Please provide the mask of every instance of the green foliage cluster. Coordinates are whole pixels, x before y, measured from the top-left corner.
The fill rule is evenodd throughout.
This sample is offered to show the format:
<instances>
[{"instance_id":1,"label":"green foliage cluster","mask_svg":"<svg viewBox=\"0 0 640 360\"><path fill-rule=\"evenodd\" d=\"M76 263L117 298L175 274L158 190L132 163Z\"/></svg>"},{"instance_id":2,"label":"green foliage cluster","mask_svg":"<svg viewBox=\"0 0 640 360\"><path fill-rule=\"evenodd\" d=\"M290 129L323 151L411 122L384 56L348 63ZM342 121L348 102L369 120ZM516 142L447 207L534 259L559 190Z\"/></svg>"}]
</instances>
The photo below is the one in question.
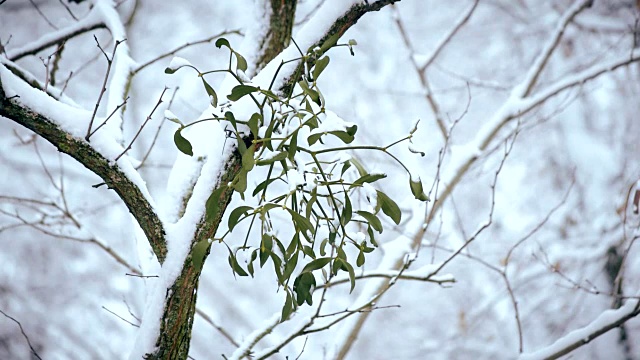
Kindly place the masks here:
<instances>
[{"instance_id":1,"label":"green foliage cluster","mask_svg":"<svg viewBox=\"0 0 640 360\"><path fill-rule=\"evenodd\" d=\"M384 229L380 216L384 214L396 224L400 224L402 213L396 202L382 191L374 189L372 185L387 175L368 173L364 166L354 157L335 157L345 151L372 150L384 152L408 170L388 149L401 142L411 139L416 128L406 137L385 147L349 145L354 141L358 127L349 123L322 132L321 123L327 116L325 101L317 81L326 69L331 59L324 53L334 46L347 46L353 55L354 39L343 45L336 45L338 37L331 37L321 46L301 53L299 58L282 61L269 88L265 89L250 84L244 75L248 62L223 38L217 39L215 46L229 50L229 63L226 69L202 72L191 65L182 66L193 68L201 79L213 107L218 107L218 95L205 79L205 75L218 72L231 74L238 82L221 106L226 110L224 114L186 124L175 118L169 119L181 125L174 134L175 144L182 153L193 156L192 145L181 133L184 129L203 121L224 121L231 125L231 137L237 139L237 150L242 159L241 168L231 183L221 185L212 192L206 204L206 220L210 222L219 211L219 199L224 189L231 188L244 199L248 192L247 176L256 168L265 168L267 175L249 194L257 205L242 205L230 210L227 231L212 241L224 243L229 251L228 261L233 272L240 276L253 276L256 263L262 268L270 261L281 288L286 292L286 300L282 310L282 322L302 304L312 305L317 273L326 281L341 272L348 273L352 291L355 285L355 267L365 265L366 255L377 247L376 238ZM275 78L283 65L289 62L299 62L303 64L294 78L299 80L292 94L282 94L272 89ZM250 222L244 243L233 250L224 240L241 222ZM274 229L273 222L276 211L290 219L291 237L284 240ZM255 112L247 118L236 118L233 103L250 100L255 106ZM195 267L201 268L209 242L203 241L194 245L191 256ZM419 179L410 181L410 189L418 200L428 201ZM293 169L307 183L291 185L289 175ZM244 268L238 260L239 250L250 251L247 264ZM260 223L260 236L250 240L253 226ZM345 250L349 246L354 247L355 259L348 257ZM165 72L171 74L179 69L166 68ZM339 145L330 146L332 136Z\"/></svg>"}]
</instances>

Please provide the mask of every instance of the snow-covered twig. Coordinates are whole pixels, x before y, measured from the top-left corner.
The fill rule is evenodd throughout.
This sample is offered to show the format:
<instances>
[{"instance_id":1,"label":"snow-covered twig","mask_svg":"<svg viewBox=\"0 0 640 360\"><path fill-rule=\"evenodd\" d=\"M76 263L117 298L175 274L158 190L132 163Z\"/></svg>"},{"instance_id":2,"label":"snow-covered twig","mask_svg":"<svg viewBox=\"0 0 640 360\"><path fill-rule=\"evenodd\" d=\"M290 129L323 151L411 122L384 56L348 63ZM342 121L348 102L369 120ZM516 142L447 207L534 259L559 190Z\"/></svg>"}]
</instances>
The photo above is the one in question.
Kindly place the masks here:
<instances>
[{"instance_id":1,"label":"snow-covered twig","mask_svg":"<svg viewBox=\"0 0 640 360\"><path fill-rule=\"evenodd\" d=\"M616 328L640 314L640 300L635 299L627 301L621 308L605 311L589 324L586 326L575 330L567 334L548 346L531 353L521 355L518 360L547 360L556 359L588 343L611 330Z\"/></svg>"}]
</instances>

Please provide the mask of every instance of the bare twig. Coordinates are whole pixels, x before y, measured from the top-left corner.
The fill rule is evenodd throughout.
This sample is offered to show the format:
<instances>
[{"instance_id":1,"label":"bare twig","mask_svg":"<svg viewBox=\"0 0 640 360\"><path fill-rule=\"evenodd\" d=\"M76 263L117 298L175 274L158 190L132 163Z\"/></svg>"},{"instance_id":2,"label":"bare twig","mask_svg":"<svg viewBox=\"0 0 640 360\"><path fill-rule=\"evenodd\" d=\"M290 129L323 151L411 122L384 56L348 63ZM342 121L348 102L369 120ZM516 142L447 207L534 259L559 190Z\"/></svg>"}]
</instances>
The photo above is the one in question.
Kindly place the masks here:
<instances>
[{"instance_id":1,"label":"bare twig","mask_svg":"<svg viewBox=\"0 0 640 360\"><path fill-rule=\"evenodd\" d=\"M89 141L90 137L93 133L92 128L99 106L104 95L107 89L106 87L109 75L118 46L127 39L120 40L116 40L111 58L109 57L101 46L96 36L94 34L94 38L96 42L98 47L106 59L107 61L107 68L100 93L95 105L89 124L85 138L86 141Z\"/></svg>"},{"instance_id":2,"label":"bare twig","mask_svg":"<svg viewBox=\"0 0 640 360\"><path fill-rule=\"evenodd\" d=\"M130 72L134 75L141 71L147 67L160 60L175 54L180 51L192 46L202 44L209 43L218 38L222 36L233 34L242 35L241 31L237 29L232 30L226 30L219 33L215 35L197 41L189 42L177 47L170 51L157 56L154 58L145 62L137 67Z\"/></svg>"},{"instance_id":3,"label":"bare twig","mask_svg":"<svg viewBox=\"0 0 640 360\"><path fill-rule=\"evenodd\" d=\"M149 147L137 166L136 165L136 170L141 168L145 163L154 147L156 143L163 125L166 121L166 117L164 117L160 123L157 128L153 138ZM167 109L171 109L171 107L175 98L176 94L180 87L176 87L174 90L167 106Z\"/></svg>"},{"instance_id":4,"label":"bare twig","mask_svg":"<svg viewBox=\"0 0 640 360\"><path fill-rule=\"evenodd\" d=\"M136 324L126 319L114 312L110 310L104 306L101 308L127 323L137 328L141 327L140 326L139 324Z\"/></svg>"},{"instance_id":5,"label":"bare twig","mask_svg":"<svg viewBox=\"0 0 640 360\"><path fill-rule=\"evenodd\" d=\"M19 327L21 332L27 343L32 353L37 359L42 360L42 359L38 354L31 343L31 342L24 330L21 323L17 320L3 311L1 309L0 312L2 315L16 323Z\"/></svg>"},{"instance_id":6,"label":"bare twig","mask_svg":"<svg viewBox=\"0 0 640 360\"><path fill-rule=\"evenodd\" d=\"M153 114L161 103L163 103L162 98L164 94L168 88L166 87L165 87L160 95L158 100L156 104L141 126L140 127L135 135L131 141L121 154L116 157L114 161L118 161L124 154L130 150L133 144L136 140L146 125L151 119Z\"/></svg>"},{"instance_id":7,"label":"bare twig","mask_svg":"<svg viewBox=\"0 0 640 360\"><path fill-rule=\"evenodd\" d=\"M425 97L433 113L439 129L444 139L447 137L447 128L445 124L444 119L439 106L434 97L426 73L427 69L433 62L444 48L461 28L469 21L478 4L479 0L474 0L472 6L460 17L456 23L450 30L438 43L433 51L423 60L418 63L416 51L412 45L404 25L396 8L392 5L394 11L394 19L403 41L410 53L410 59L412 64L418 75L425 94Z\"/></svg>"},{"instance_id":8,"label":"bare twig","mask_svg":"<svg viewBox=\"0 0 640 360\"><path fill-rule=\"evenodd\" d=\"M53 29L58 30L58 29L48 18L40 9L38 5L32 0L29 0L31 4L35 9L38 14L43 18L48 25L50 25Z\"/></svg>"}]
</instances>

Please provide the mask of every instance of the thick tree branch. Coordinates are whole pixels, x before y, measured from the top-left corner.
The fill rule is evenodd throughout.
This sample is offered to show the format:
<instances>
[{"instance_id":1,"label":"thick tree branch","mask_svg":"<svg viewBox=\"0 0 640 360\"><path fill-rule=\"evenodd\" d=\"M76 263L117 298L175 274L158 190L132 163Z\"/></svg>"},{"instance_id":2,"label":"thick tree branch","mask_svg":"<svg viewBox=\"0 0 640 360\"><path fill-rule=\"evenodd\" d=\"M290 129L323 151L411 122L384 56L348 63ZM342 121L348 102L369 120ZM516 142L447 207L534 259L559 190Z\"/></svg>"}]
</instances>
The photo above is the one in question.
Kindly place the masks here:
<instances>
[{"instance_id":1,"label":"thick tree branch","mask_svg":"<svg viewBox=\"0 0 640 360\"><path fill-rule=\"evenodd\" d=\"M149 241L159 261L163 262L166 255L165 232L161 221L139 187L126 176L118 166L113 164L88 143L72 136L58 126L55 122L41 114L35 112L13 99L7 98L2 82L2 77L0 77L0 115L9 119L31 130L54 145L58 150L71 156L102 179L108 187L114 190L123 201L141 227Z\"/></svg>"}]
</instances>

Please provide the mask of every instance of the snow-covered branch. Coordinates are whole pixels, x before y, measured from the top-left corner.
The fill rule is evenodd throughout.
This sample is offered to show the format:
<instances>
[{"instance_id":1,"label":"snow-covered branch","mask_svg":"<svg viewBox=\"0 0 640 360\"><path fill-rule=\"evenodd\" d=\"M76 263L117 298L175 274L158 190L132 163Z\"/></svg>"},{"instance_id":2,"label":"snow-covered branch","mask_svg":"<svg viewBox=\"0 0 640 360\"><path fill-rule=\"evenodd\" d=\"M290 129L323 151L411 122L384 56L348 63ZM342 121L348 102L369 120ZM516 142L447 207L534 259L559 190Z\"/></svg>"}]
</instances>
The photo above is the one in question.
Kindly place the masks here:
<instances>
[{"instance_id":1,"label":"snow-covered branch","mask_svg":"<svg viewBox=\"0 0 640 360\"><path fill-rule=\"evenodd\" d=\"M556 341L552 344L544 348L531 353L521 355L518 360L547 360L556 359L588 343L611 330L616 328L633 318L640 315L640 300L635 299L627 301L621 308L610 310L606 310L588 325L570 332Z\"/></svg>"}]
</instances>

